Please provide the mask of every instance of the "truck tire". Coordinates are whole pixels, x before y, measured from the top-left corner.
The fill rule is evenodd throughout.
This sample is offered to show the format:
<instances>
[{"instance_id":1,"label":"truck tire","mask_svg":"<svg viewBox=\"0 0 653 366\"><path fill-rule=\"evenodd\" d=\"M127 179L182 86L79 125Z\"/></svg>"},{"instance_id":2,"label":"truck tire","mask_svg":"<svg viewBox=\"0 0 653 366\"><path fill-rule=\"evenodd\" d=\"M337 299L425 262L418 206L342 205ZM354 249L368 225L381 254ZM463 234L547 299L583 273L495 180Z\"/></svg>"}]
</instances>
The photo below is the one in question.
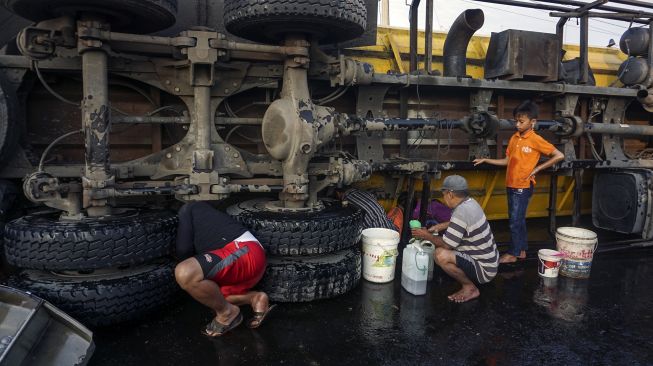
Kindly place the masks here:
<instances>
[{"instance_id":1,"label":"truck tire","mask_svg":"<svg viewBox=\"0 0 653 366\"><path fill-rule=\"evenodd\" d=\"M59 212L47 212L28 215L8 223L5 229L5 251L7 262L21 268L49 270L84 270L140 264L156 258L170 254L176 234L177 216L173 212L161 210L130 210L121 215L110 216L106 218L88 218L78 221L64 221L58 219Z\"/></svg>"},{"instance_id":2,"label":"truck tire","mask_svg":"<svg viewBox=\"0 0 653 366\"><path fill-rule=\"evenodd\" d=\"M247 227L261 243L269 255L282 256L301 256L325 254L352 247L358 243L361 231L362 212L354 207L343 207L336 203L325 202L325 209L319 212L307 213L294 212L290 213L270 212L263 209L264 204L272 199L263 198L241 202L227 208L226 212Z\"/></svg>"},{"instance_id":3,"label":"truck tire","mask_svg":"<svg viewBox=\"0 0 653 366\"><path fill-rule=\"evenodd\" d=\"M224 20L226 29L234 35L257 42L268 43L278 43L287 33L296 33L307 34L310 38L317 37L322 44L340 42L357 38L365 31L367 22L367 8L364 0L224 0Z\"/></svg>"},{"instance_id":4,"label":"truck tire","mask_svg":"<svg viewBox=\"0 0 653 366\"><path fill-rule=\"evenodd\" d=\"M178 287L174 278L174 262L161 260L155 263L123 270L108 271L86 274L66 274L32 270L24 270L8 279L8 285L34 294L52 303L78 320L89 326L103 326L136 319L171 301L178 292Z\"/></svg>"},{"instance_id":5,"label":"truck tire","mask_svg":"<svg viewBox=\"0 0 653 366\"><path fill-rule=\"evenodd\" d=\"M144 34L159 31L174 25L177 11L177 0L2 0L2 5L14 13L24 18L37 22L55 18L65 15L75 15L81 11L99 14L105 17L111 25L111 31Z\"/></svg>"},{"instance_id":6,"label":"truck tire","mask_svg":"<svg viewBox=\"0 0 653 366\"><path fill-rule=\"evenodd\" d=\"M20 129L17 115L18 101L13 90L10 90L2 75L0 75L0 169L6 165L11 159L17 148L19 137L19 133Z\"/></svg>"},{"instance_id":7,"label":"truck tire","mask_svg":"<svg viewBox=\"0 0 653 366\"><path fill-rule=\"evenodd\" d=\"M266 292L272 301L283 302L304 302L335 297L343 294L351 290L359 283L361 276L361 255L357 247L326 255L306 257L268 257L266 272L258 286L261 290Z\"/></svg>"}]
</instances>

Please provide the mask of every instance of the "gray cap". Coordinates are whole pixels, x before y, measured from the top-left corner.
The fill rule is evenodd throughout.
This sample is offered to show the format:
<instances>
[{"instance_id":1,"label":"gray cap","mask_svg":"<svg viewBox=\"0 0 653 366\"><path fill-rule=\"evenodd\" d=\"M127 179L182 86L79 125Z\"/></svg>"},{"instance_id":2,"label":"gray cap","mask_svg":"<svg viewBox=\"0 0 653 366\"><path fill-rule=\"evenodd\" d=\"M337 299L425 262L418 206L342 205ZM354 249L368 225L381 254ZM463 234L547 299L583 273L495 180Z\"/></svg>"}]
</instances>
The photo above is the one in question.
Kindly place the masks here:
<instances>
[{"instance_id":1,"label":"gray cap","mask_svg":"<svg viewBox=\"0 0 653 366\"><path fill-rule=\"evenodd\" d=\"M465 178L459 175L450 175L445 178L441 187L440 190L461 191L468 191L468 184Z\"/></svg>"}]
</instances>

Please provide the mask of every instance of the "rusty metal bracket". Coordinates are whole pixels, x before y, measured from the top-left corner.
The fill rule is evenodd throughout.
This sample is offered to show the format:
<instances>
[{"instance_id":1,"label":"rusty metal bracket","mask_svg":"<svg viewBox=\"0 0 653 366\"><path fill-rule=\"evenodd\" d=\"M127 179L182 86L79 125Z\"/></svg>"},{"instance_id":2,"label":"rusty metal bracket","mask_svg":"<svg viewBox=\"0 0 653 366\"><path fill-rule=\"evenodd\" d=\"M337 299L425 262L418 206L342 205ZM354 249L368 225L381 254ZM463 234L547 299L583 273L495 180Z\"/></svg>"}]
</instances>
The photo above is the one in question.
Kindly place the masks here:
<instances>
[{"instance_id":1,"label":"rusty metal bracket","mask_svg":"<svg viewBox=\"0 0 653 366\"><path fill-rule=\"evenodd\" d=\"M364 132L357 135L356 136L357 155L359 159L372 163L382 162L384 159L384 152L382 143L383 133L381 132L374 132L370 133Z\"/></svg>"},{"instance_id":2,"label":"rusty metal bracket","mask_svg":"<svg viewBox=\"0 0 653 366\"><path fill-rule=\"evenodd\" d=\"M602 123L607 124L622 124L624 120L625 110L630 101L624 98L609 98L603 109ZM605 134L602 136L602 140L607 160L620 160L625 161L630 159L625 154L623 150L623 137L619 136Z\"/></svg>"},{"instance_id":3,"label":"rusty metal bracket","mask_svg":"<svg viewBox=\"0 0 653 366\"><path fill-rule=\"evenodd\" d=\"M62 216L70 219L82 217L81 209L82 201L81 197L82 187L79 183L61 183L58 179L47 173L39 171L31 174L24 179L23 186L23 191L29 200L36 203L41 203L46 205L63 211Z\"/></svg>"},{"instance_id":4,"label":"rusty metal bracket","mask_svg":"<svg viewBox=\"0 0 653 366\"><path fill-rule=\"evenodd\" d=\"M195 46L181 49L182 54L186 54L190 63L190 86L205 86L209 87L213 86L215 77L214 66L218 59L218 50L211 47L210 42L218 36L216 32L196 31L187 31L182 33L183 36L194 38L196 42Z\"/></svg>"},{"instance_id":5,"label":"rusty metal bracket","mask_svg":"<svg viewBox=\"0 0 653 366\"><path fill-rule=\"evenodd\" d=\"M583 122L581 118L575 114L576 107L578 103L579 95L575 94L566 94L556 100L556 121L560 123L554 127L553 132L562 136L572 136L579 137L583 132Z\"/></svg>"},{"instance_id":6,"label":"rusty metal bracket","mask_svg":"<svg viewBox=\"0 0 653 366\"><path fill-rule=\"evenodd\" d=\"M374 73L374 69L371 64L347 58L341 55L338 62L330 64L330 78L332 87L337 86L366 85L371 85Z\"/></svg>"},{"instance_id":7,"label":"rusty metal bracket","mask_svg":"<svg viewBox=\"0 0 653 366\"><path fill-rule=\"evenodd\" d=\"M469 153L468 157L470 161L477 158L486 158L490 157L490 152L487 138L471 138L469 144Z\"/></svg>"},{"instance_id":8,"label":"rusty metal bracket","mask_svg":"<svg viewBox=\"0 0 653 366\"><path fill-rule=\"evenodd\" d=\"M556 114L561 117L571 117L575 116L576 107L578 103L579 95L575 94L566 94L558 99L557 97L556 104Z\"/></svg>"},{"instance_id":9,"label":"rusty metal bracket","mask_svg":"<svg viewBox=\"0 0 653 366\"><path fill-rule=\"evenodd\" d=\"M389 88L388 84L379 86L359 86L358 91L356 109L357 116L364 118L372 117L370 118L387 117L383 110L383 102Z\"/></svg>"},{"instance_id":10,"label":"rusty metal bracket","mask_svg":"<svg viewBox=\"0 0 653 366\"><path fill-rule=\"evenodd\" d=\"M491 103L491 99L493 94L493 90L484 89L480 89L476 91L471 93L470 94L470 111L473 113L484 112L488 111Z\"/></svg>"}]
</instances>

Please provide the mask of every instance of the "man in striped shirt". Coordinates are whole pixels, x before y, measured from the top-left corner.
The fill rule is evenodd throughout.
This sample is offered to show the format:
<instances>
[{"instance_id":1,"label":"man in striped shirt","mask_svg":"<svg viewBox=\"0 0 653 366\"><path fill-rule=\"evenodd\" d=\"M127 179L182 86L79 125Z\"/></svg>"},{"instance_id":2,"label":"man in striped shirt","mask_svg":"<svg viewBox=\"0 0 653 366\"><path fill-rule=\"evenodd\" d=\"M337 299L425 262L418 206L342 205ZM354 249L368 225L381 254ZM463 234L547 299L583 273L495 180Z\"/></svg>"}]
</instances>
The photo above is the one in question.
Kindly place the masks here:
<instances>
[{"instance_id":1,"label":"man in striped shirt","mask_svg":"<svg viewBox=\"0 0 653 366\"><path fill-rule=\"evenodd\" d=\"M399 230L389 218L388 218L384 209L378 202L372 193L354 188L350 188L344 191L338 191L337 195L340 200L345 201L358 208L364 213L363 222L363 229L374 228L385 228L397 231Z\"/></svg>"},{"instance_id":2,"label":"man in striped shirt","mask_svg":"<svg viewBox=\"0 0 653 366\"><path fill-rule=\"evenodd\" d=\"M426 230L422 228L413 230L413 236L425 240L431 241L436 247L434 258L435 262L448 274L461 284L462 288L454 294L448 296L449 300L461 303L478 297L480 293L476 285L490 282L497 274L499 256L494 238L487 220L480 205L468 195L468 184L462 176L453 175L445 178L441 188L445 204L453 210L451 220L447 223L438 224ZM441 239L437 232L446 229Z\"/></svg>"}]
</instances>

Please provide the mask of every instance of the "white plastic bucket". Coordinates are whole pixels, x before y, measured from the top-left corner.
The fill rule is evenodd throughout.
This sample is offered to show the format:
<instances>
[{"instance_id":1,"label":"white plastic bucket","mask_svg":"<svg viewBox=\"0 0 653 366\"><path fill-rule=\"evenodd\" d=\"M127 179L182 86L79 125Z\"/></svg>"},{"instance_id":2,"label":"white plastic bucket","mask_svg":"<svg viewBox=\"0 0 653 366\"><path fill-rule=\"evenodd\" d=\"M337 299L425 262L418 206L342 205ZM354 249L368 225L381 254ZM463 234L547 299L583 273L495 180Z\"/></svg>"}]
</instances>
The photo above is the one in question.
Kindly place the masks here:
<instances>
[{"instance_id":1,"label":"white plastic bucket","mask_svg":"<svg viewBox=\"0 0 653 366\"><path fill-rule=\"evenodd\" d=\"M400 234L396 231L384 228L370 228L362 231L363 265L363 278L369 281L379 283L391 282L394 279L396 260L398 253L397 249L400 239Z\"/></svg>"},{"instance_id":2,"label":"white plastic bucket","mask_svg":"<svg viewBox=\"0 0 653 366\"><path fill-rule=\"evenodd\" d=\"M564 276L575 278L589 278L591 269L591 265L594 253L598 244L597 235L592 231L586 229L573 227L561 227L556 230L556 249L564 254L563 260L561 261L560 274Z\"/></svg>"},{"instance_id":3,"label":"white plastic bucket","mask_svg":"<svg viewBox=\"0 0 653 366\"><path fill-rule=\"evenodd\" d=\"M558 275L560 264L563 254L557 251L549 249L539 249L538 252L538 274L543 277L556 278Z\"/></svg>"}]
</instances>

